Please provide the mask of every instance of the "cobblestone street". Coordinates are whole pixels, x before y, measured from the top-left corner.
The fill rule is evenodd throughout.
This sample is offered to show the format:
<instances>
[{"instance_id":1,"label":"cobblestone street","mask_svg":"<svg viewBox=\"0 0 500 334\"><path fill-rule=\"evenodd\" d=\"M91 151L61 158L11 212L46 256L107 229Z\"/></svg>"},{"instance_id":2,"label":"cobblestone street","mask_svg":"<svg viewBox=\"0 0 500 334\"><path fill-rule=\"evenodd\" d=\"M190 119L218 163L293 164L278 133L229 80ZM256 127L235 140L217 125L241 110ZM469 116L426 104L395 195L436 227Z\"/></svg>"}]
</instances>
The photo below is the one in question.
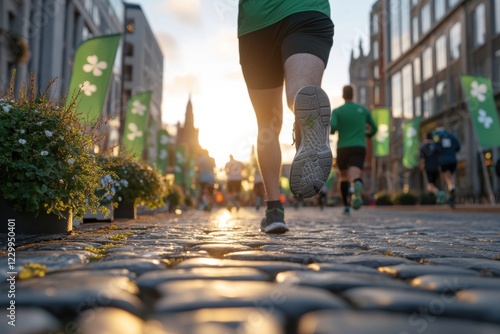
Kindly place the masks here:
<instances>
[{"instance_id":1,"label":"cobblestone street","mask_svg":"<svg viewBox=\"0 0 500 334\"><path fill-rule=\"evenodd\" d=\"M209 213L191 210L179 214L165 213L142 215L136 220L116 220L110 223L86 223L76 227L71 235L33 236L16 236L15 327L10 325L8 290L12 289L5 250L1 303L6 313L0 326L0 333L114 333L119 334L212 333L216 334L243 333L275 334L350 333L465 333L500 333L500 217L499 213L421 211L390 208L366 207L345 217L339 208L316 208L286 209L286 220L291 232L281 235L267 235L258 230L263 212L248 207L231 214L225 208ZM6 235L2 235L2 250L7 248Z\"/></svg>"}]
</instances>

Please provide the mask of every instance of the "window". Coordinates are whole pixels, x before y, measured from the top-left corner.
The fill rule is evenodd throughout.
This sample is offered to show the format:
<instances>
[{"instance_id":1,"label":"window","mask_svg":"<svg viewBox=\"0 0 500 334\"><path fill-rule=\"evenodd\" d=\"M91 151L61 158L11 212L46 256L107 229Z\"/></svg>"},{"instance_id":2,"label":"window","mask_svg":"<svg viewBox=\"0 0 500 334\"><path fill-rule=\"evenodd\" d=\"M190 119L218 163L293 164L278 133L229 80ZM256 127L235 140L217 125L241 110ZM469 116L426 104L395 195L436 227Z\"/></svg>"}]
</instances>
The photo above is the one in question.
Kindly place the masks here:
<instances>
[{"instance_id":1,"label":"window","mask_svg":"<svg viewBox=\"0 0 500 334\"><path fill-rule=\"evenodd\" d=\"M428 118L434 114L434 107L433 109L434 101L434 92L433 88L432 88L423 93L423 109L424 107L423 114L424 118Z\"/></svg>"},{"instance_id":2,"label":"window","mask_svg":"<svg viewBox=\"0 0 500 334\"><path fill-rule=\"evenodd\" d=\"M403 110L404 118L413 119L413 92L412 69L412 65L408 64L403 68L402 72L403 104Z\"/></svg>"},{"instance_id":3,"label":"window","mask_svg":"<svg viewBox=\"0 0 500 334\"><path fill-rule=\"evenodd\" d=\"M405 0L401 0L400 8L401 16L401 44L402 52L407 51L411 46L411 28L410 9L410 5L409 1Z\"/></svg>"},{"instance_id":4,"label":"window","mask_svg":"<svg viewBox=\"0 0 500 334\"><path fill-rule=\"evenodd\" d=\"M443 35L436 40L435 46L436 64L436 71L438 72L446 68L447 64L446 49L446 37L447 36Z\"/></svg>"},{"instance_id":5,"label":"window","mask_svg":"<svg viewBox=\"0 0 500 334\"><path fill-rule=\"evenodd\" d=\"M378 14L374 14L372 18L372 34L377 34L379 31L379 19Z\"/></svg>"},{"instance_id":6,"label":"window","mask_svg":"<svg viewBox=\"0 0 500 334\"><path fill-rule=\"evenodd\" d=\"M414 16L412 20L412 43L415 44L418 42L420 36L419 35L419 27L418 16Z\"/></svg>"},{"instance_id":7,"label":"window","mask_svg":"<svg viewBox=\"0 0 500 334\"><path fill-rule=\"evenodd\" d=\"M430 2L427 2L421 9L420 15L422 22L421 21L422 34L424 34L428 32L431 26L431 11Z\"/></svg>"},{"instance_id":8,"label":"window","mask_svg":"<svg viewBox=\"0 0 500 334\"><path fill-rule=\"evenodd\" d=\"M135 29L135 23L134 19L128 18L125 25L126 27L127 33L134 33Z\"/></svg>"},{"instance_id":9,"label":"window","mask_svg":"<svg viewBox=\"0 0 500 334\"><path fill-rule=\"evenodd\" d=\"M132 43L126 42L125 43L125 55L128 56L133 56L134 54L134 45Z\"/></svg>"},{"instance_id":10,"label":"window","mask_svg":"<svg viewBox=\"0 0 500 334\"><path fill-rule=\"evenodd\" d=\"M434 9L435 21L439 21L444 15L446 11L446 0L434 0Z\"/></svg>"},{"instance_id":11,"label":"window","mask_svg":"<svg viewBox=\"0 0 500 334\"><path fill-rule=\"evenodd\" d=\"M363 66L359 71L359 77L362 78L366 78L366 70Z\"/></svg>"},{"instance_id":12,"label":"window","mask_svg":"<svg viewBox=\"0 0 500 334\"><path fill-rule=\"evenodd\" d=\"M421 116L421 97L419 96L415 96L414 101L414 105L415 117L417 117Z\"/></svg>"},{"instance_id":13,"label":"window","mask_svg":"<svg viewBox=\"0 0 500 334\"><path fill-rule=\"evenodd\" d=\"M375 79L379 79L380 77L380 73L379 66L377 65L375 65L373 69L374 80Z\"/></svg>"},{"instance_id":14,"label":"window","mask_svg":"<svg viewBox=\"0 0 500 334\"><path fill-rule=\"evenodd\" d=\"M366 105L366 89L365 87L361 87L359 91L359 97L360 95L359 102L362 105Z\"/></svg>"},{"instance_id":15,"label":"window","mask_svg":"<svg viewBox=\"0 0 500 334\"><path fill-rule=\"evenodd\" d=\"M412 0L411 3L412 7L416 5L417 5L419 0Z\"/></svg>"},{"instance_id":16,"label":"window","mask_svg":"<svg viewBox=\"0 0 500 334\"><path fill-rule=\"evenodd\" d=\"M420 84L421 80L421 64L420 57L418 56L414 59L413 63L414 81L415 84Z\"/></svg>"},{"instance_id":17,"label":"window","mask_svg":"<svg viewBox=\"0 0 500 334\"><path fill-rule=\"evenodd\" d=\"M461 42L462 38L461 31L461 24L460 22L456 22L452 27L450 30L450 37L449 35L450 43L450 60L454 60L459 58L461 54Z\"/></svg>"},{"instance_id":18,"label":"window","mask_svg":"<svg viewBox=\"0 0 500 334\"><path fill-rule=\"evenodd\" d=\"M380 89L379 85L375 85L374 88L374 103L375 105L379 105L380 103Z\"/></svg>"},{"instance_id":19,"label":"window","mask_svg":"<svg viewBox=\"0 0 500 334\"><path fill-rule=\"evenodd\" d=\"M456 5L460 0L449 0L449 7L450 9Z\"/></svg>"},{"instance_id":20,"label":"window","mask_svg":"<svg viewBox=\"0 0 500 334\"><path fill-rule=\"evenodd\" d=\"M124 66L123 75L123 79L129 81L133 80L132 79L132 66L130 65L126 65Z\"/></svg>"},{"instance_id":21,"label":"window","mask_svg":"<svg viewBox=\"0 0 500 334\"><path fill-rule=\"evenodd\" d=\"M392 107L392 111L393 117L397 118L401 118L402 116L402 107L401 84L401 72L397 72L392 76L391 81Z\"/></svg>"},{"instance_id":22,"label":"window","mask_svg":"<svg viewBox=\"0 0 500 334\"><path fill-rule=\"evenodd\" d=\"M438 112L443 110L449 105L447 101L446 82L442 81L437 84L436 89L436 109Z\"/></svg>"},{"instance_id":23,"label":"window","mask_svg":"<svg viewBox=\"0 0 500 334\"><path fill-rule=\"evenodd\" d=\"M423 59L422 58L423 68L423 81L424 81L432 77L433 73L433 67L432 52L432 48L428 47L424 51L422 55Z\"/></svg>"},{"instance_id":24,"label":"window","mask_svg":"<svg viewBox=\"0 0 500 334\"><path fill-rule=\"evenodd\" d=\"M494 7L494 13L495 31L498 35L500 32L500 0L495 0Z\"/></svg>"},{"instance_id":25,"label":"window","mask_svg":"<svg viewBox=\"0 0 500 334\"><path fill-rule=\"evenodd\" d=\"M479 47L485 43L486 33L486 24L485 7L484 3L480 3L475 9L473 13L473 41L475 47Z\"/></svg>"},{"instance_id":26,"label":"window","mask_svg":"<svg viewBox=\"0 0 500 334\"><path fill-rule=\"evenodd\" d=\"M379 59L379 44L377 40L375 40L374 39L372 48L373 52L373 59L375 60Z\"/></svg>"},{"instance_id":27,"label":"window","mask_svg":"<svg viewBox=\"0 0 500 334\"><path fill-rule=\"evenodd\" d=\"M400 32L400 17L399 19L400 7L399 0L390 0L390 38L391 52L390 59L393 60L397 59L401 55Z\"/></svg>"},{"instance_id":28,"label":"window","mask_svg":"<svg viewBox=\"0 0 500 334\"><path fill-rule=\"evenodd\" d=\"M494 71L493 76L493 89L496 93L500 91L500 49L497 49L495 53L494 52L493 67Z\"/></svg>"}]
</instances>

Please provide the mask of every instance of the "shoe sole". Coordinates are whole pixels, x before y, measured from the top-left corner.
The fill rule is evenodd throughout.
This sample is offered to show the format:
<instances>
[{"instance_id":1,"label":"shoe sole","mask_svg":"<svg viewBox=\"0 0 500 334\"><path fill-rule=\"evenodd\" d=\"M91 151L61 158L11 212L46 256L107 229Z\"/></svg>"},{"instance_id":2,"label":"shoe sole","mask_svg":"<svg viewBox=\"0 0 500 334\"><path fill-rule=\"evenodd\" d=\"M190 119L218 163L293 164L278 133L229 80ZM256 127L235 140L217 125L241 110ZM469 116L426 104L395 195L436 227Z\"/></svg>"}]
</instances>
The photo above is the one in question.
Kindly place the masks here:
<instances>
[{"instance_id":1,"label":"shoe sole","mask_svg":"<svg viewBox=\"0 0 500 334\"><path fill-rule=\"evenodd\" d=\"M352 206L354 210L358 210L362 205L361 193L363 189L363 185L358 181L354 186L354 192L352 200Z\"/></svg>"},{"instance_id":2,"label":"shoe sole","mask_svg":"<svg viewBox=\"0 0 500 334\"><path fill-rule=\"evenodd\" d=\"M289 229L285 223L281 222L275 222L263 228L261 226L261 231L266 233L273 234L280 234L289 231Z\"/></svg>"},{"instance_id":3,"label":"shoe sole","mask_svg":"<svg viewBox=\"0 0 500 334\"><path fill-rule=\"evenodd\" d=\"M306 86L299 91L294 102L294 110L296 121L299 125L300 135L301 141L294 158L291 166L290 179L290 188L293 194L301 198L310 198L316 195L321 189L330 175L333 157L332 156L329 140L331 109L329 100L327 95L320 87L314 86Z\"/></svg>"}]
</instances>

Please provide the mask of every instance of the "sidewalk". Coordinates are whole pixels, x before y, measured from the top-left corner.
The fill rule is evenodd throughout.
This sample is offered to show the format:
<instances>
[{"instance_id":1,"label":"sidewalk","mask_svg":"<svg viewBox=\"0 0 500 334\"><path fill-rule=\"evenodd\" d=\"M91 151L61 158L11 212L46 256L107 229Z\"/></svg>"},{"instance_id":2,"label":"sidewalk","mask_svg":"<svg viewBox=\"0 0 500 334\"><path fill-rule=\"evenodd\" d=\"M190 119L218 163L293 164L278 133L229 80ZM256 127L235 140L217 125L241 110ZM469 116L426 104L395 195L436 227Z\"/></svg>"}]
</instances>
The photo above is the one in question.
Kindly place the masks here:
<instances>
[{"instance_id":1,"label":"sidewalk","mask_svg":"<svg viewBox=\"0 0 500 334\"><path fill-rule=\"evenodd\" d=\"M223 208L210 213L192 210L180 214L166 213L142 215L136 220L120 220L109 223L85 223L69 235L37 236L16 236L15 275L10 275L4 250L0 303L6 315L0 323L0 333L118 333L122 334L221 333L295 334L330 333L424 333L428 334L457 333L500 333L500 216L496 213L471 214L458 211L409 210L405 207L365 207L344 217L341 208L318 208L286 209L286 219L291 231L283 235L267 235L258 231L263 212L248 207L232 214ZM7 249L7 235L0 235L2 249Z\"/></svg>"},{"instance_id":2,"label":"sidewalk","mask_svg":"<svg viewBox=\"0 0 500 334\"><path fill-rule=\"evenodd\" d=\"M458 204L453 208L447 205L403 205L381 206L372 206L366 207L367 209L386 210L414 211L433 212L446 212L450 213L455 212L480 213L496 213L500 214L500 204L491 205L489 204Z\"/></svg>"}]
</instances>

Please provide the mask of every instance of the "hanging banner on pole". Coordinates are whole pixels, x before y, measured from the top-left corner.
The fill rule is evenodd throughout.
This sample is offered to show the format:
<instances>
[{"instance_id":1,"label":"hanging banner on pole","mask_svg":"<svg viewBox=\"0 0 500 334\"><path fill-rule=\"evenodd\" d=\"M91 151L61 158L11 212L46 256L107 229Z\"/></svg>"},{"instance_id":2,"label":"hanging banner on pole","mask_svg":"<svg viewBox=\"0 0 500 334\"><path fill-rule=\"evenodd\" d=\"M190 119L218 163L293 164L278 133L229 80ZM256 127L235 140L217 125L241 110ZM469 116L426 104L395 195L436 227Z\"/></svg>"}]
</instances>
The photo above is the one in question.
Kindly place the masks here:
<instances>
[{"instance_id":1,"label":"hanging banner on pole","mask_svg":"<svg viewBox=\"0 0 500 334\"><path fill-rule=\"evenodd\" d=\"M403 131L403 166L408 169L417 167L419 164L419 146L420 146L418 134L421 121L421 117L417 117L404 124Z\"/></svg>"},{"instance_id":2,"label":"hanging banner on pole","mask_svg":"<svg viewBox=\"0 0 500 334\"><path fill-rule=\"evenodd\" d=\"M123 145L129 152L135 156L138 161L142 160L143 151L146 144L146 140L147 122L150 108L151 94L151 90L133 95L128 101L127 106L127 111L125 123L124 135L122 141Z\"/></svg>"},{"instance_id":3,"label":"hanging banner on pole","mask_svg":"<svg viewBox=\"0 0 500 334\"><path fill-rule=\"evenodd\" d=\"M182 186L185 187L185 174L186 156L186 152L184 147L179 145L176 149L174 165L174 175L175 179L174 183Z\"/></svg>"},{"instance_id":4,"label":"hanging banner on pole","mask_svg":"<svg viewBox=\"0 0 500 334\"><path fill-rule=\"evenodd\" d=\"M110 79L120 40L121 34L101 36L86 40L77 49L75 53L72 74L65 105L69 105L73 99L74 94L81 92L76 101L76 110L82 122L87 122L94 124L97 120L103 108L107 93Z\"/></svg>"},{"instance_id":5,"label":"hanging banner on pole","mask_svg":"<svg viewBox=\"0 0 500 334\"><path fill-rule=\"evenodd\" d=\"M464 75L461 78L462 85L467 99L468 106L479 145L483 147L495 147L500 146L500 125L495 102L493 96L493 92L491 82L489 78L485 77Z\"/></svg>"},{"instance_id":6,"label":"hanging banner on pole","mask_svg":"<svg viewBox=\"0 0 500 334\"><path fill-rule=\"evenodd\" d=\"M372 137L373 147L373 152L376 157L381 157L389 155L390 131L390 113L389 109L385 108L378 109L374 109L371 113L372 113L372 117L377 125L378 130L374 137Z\"/></svg>"},{"instance_id":7,"label":"hanging banner on pole","mask_svg":"<svg viewBox=\"0 0 500 334\"><path fill-rule=\"evenodd\" d=\"M167 168L168 164L169 137L169 135L167 131L163 129L161 129L158 133L157 138L157 146L156 165L157 169L162 173L160 174L164 174Z\"/></svg>"}]
</instances>

